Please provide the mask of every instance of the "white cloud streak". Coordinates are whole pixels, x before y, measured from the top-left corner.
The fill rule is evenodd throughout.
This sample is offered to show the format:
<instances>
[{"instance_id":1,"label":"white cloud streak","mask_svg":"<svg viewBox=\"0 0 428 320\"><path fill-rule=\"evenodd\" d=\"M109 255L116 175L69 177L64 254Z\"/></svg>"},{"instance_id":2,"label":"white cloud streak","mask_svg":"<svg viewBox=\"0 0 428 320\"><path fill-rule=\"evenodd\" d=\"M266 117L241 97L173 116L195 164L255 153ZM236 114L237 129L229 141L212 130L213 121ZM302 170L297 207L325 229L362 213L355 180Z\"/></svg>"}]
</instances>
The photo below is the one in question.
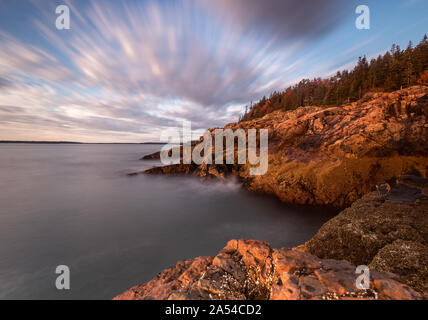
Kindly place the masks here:
<instances>
[{"instance_id":1,"label":"white cloud streak","mask_svg":"<svg viewBox=\"0 0 428 320\"><path fill-rule=\"evenodd\" d=\"M0 32L0 139L18 138L36 140L57 135L53 140L65 138L84 141L130 141L157 140L161 129L178 125L181 119L191 120L194 129L215 127L237 119L239 106L283 87L290 75L305 59L289 60L306 45L306 41L325 33L336 23L339 10L332 17L327 15L330 6L339 5L341 1L328 0L323 7L313 8L320 23L316 26L301 22L310 2L291 0L287 2L273 0L260 6L261 2L223 1L194 1L145 2L131 5L127 2L92 2L79 5L69 1L72 16L71 31L57 31L52 23L52 12L38 2L34 3L46 18L33 23L42 37L39 46L29 44L4 32ZM279 16L275 6L284 11ZM285 10L294 7L294 11L289 12Z\"/></svg>"}]
</instances>

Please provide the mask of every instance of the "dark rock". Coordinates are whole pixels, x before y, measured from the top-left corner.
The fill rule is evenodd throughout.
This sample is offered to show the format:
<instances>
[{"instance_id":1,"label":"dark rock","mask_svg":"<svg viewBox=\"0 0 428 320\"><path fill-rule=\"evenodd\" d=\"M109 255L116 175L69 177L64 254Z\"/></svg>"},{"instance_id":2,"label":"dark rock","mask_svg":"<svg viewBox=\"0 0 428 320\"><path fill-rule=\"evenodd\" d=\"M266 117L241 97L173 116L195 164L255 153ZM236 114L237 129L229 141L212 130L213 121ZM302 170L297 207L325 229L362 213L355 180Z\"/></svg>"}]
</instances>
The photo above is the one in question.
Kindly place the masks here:
<instances>
[{"instance_id":1,"label":"dark rock","mask_svg":"<svg viewBox=\"0 0 428 320\"><path fill-rule=\"evenodd\" d=\"M419 199L428 199L428 196L424 195L420 189L413 188L402 184L398 184L398 185L392 188L388 194L386 199L390 201L409 203L414 203Z\"/></svg>"},{"instance_id":2,"label":"dark rock","mask_svg":"<svg viewBox=\"0 0 428 320\"><path fill-rule=\"evenodd\" d=\"M376 186L376 188L379 193L379 195L387 195L391 189L390 185L386 182L385 181L378 183Z\"/></svg>"},{"instance_id":3,"label":"dark rock","mask_svg":"<svg viewBox=\"0 0 428 320\"><path fill-rule=\"evenodd\" d=\"M147 160L160 159L160 152L161 151L157 152L147 155L143 156L140 160Z\"/></svg>"},{"instance_id":4,"label":"dark rock","mask_svg":"<svg viewBox=\"0 0 428 320\"><path fill-rule=\"evenodd\" d=\"M378 251L376 255L372 260L369 266L370 268L384 272L390 272L400 275L403 280L412 287L421 292L426 294L428 291L428 247L420 242L397 240L392 243L387 245Z\"/></svg>"},{"instance_id":5,"label":"dark rock","mask_svg":"<svg viewBox=\"0 0 428 320\"><path fill-rule=\"evenodd\" d=\"M397 180L397 184L400 184L408 186L414 188L423 188L428 187L428 179L424 179L424 178L412 175L401 175Z\"/></svg>"},{"instance_id":6,"label":"dark rock","mask_svg":"<svg viewBox=\"0 0 428 320\"><path fill-rule=\"evenodd\" d=\"M424 186L423 181L409 176L398 178L399 184L393 187L388 194L383 195L373 192L356 201L351 207L345 210L322 226L318 233L303 247L309 252L322 258L343 259L358 265L368 265L375 270L392 272L398 274L403 281L428 298L428 203L419 201L424 196L419 189L400 184L404 181L417 181L419 186ZM416 186L416 182L411 184Z\"/></svg>"}]
</instances>

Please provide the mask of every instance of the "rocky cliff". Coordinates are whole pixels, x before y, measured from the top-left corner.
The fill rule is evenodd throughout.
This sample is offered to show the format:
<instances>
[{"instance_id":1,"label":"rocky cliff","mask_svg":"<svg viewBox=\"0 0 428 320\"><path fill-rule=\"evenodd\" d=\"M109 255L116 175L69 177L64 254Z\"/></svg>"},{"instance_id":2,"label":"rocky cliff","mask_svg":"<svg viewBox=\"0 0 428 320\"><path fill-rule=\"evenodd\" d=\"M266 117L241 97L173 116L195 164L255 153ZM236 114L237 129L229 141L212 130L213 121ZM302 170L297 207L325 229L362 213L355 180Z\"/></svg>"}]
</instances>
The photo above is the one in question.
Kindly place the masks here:
<instances>
[{"instance_id":1,"label":"rocky cliff","mask_svg":"<svg viewBox=\"0 0 428 320\"><path fill-rule=\"evenodd\" d=\"M154 174L194 174L205 177L218 177L223 178L230 174L237 175L250 190L275 195L285 202L301 204L326 205L345 207L374 189L377 182L384 180L392 180L402 174L410 173L426 177L428 173L428 86L417 86L391 93L382 93L368 94L361 100L352 104L335 107L303 107L287 112L277 111L255 120L230 124L225 127L232 129L269 129L269 165L267 174L259 176L249 176L249 165L174 165L149 169L145 173Z\"/></svg>"},{"instance_id":2,"label":"rocky cliff","mask_svg":"<svg viewBox=\"0 0 428 320\"><path fill-rule=\"evenodd\" d=\"M390 93L369 94L356 103L338 107L304 107L288 112L273 112L258 120L229 124L226 128L269 129L269 171L263 176L248 176L248 165L174 165L149 169L146 174L194 174L199 176L223 178L231 174L237 175L250 190L273 194L284 201L303 204L328 204L340 207L354 203L324 225L311 240L297 248L274 249L267 242L252 240L233 240L215 257L201 257L179 262L173 267L164 271L148 283L134 287L114 299L417 299L428 298L428 184L427 178L428 170L428 86L418 86ZM364 290L355 288L355 265L368 265L370 269L370 289Z\"/></svg>"}]
</instances>

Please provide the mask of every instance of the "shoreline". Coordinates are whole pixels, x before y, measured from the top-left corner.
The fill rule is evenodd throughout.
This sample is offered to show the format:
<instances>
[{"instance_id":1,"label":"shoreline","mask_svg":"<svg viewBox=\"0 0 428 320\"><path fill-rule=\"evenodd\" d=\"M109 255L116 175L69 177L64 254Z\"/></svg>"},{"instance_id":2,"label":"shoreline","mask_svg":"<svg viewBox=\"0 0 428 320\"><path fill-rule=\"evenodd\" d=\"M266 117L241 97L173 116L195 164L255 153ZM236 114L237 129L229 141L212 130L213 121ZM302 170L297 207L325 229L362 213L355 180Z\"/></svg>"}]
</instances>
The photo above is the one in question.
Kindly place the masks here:
<instances>
[{"instance_id":1,"label":"shoreline","mask_svg":"<svg viewBox=\"0 0 428 320\"><path fill-rule=\"evenodd\" d=\"M330 205L339 209L348 207L359 198L375 189L377 184L382 181L393 183L397 177L403 174L415 174L427 178L426 162L428 157L428 127L425 122L428 112L428 86L415 86L410 88L390 93L369 94L359 101L340 107L301 107L292 111L275 111L260 119L229 124L224 129L237 129L264 128L269 130L269 166L266 174L259 176L250 176L249 165L231 164L183 164L179 164L154 167L144 171L131 174L195 175L204 179L223 179L235 175L248 190L274 195L286 203L317 205ZM155 153L143 156L140 160L159 159L160 153ZM235 160L237 156L235 147Z\"/></svg>"},{"instance_id":2,"label":"shoreline","mask_svg":"<svg viewBox=\"0 0 428 320\"><path fill-rule=\"evenodd\" d=\"M373 296L346 295L354 289L355 266L328 267L331 273L327 279L321 275L326 259L340 265L343 259L355 265L368 265L377 272L369 288L382 299L427 299L428 257L428 223L426 217L428 210L428 192L427 167L428 149L426 117L428 113L428 86L417 86L390 93L369 94L360 101L339 107L303 107L287 112L275 111L260 119L226 125L229 129L269 128L269 170L264 176L249 177L247 165L172 165L152 168L140 173L171 175L191 175L206 179L225 179L234 175L246 189L257 194L273 196L285 203L319 206L331 205L337 209L344 208L339 214L325 223L309 241L293 249L272 249L269 244L254 240L232 240L216 257L187 260L163 272L156 278L144 285L133 287L115 299L227 299L280 298L284 299L329 298L333 291L333 298L373 298ZM275 270L281 264L270 255L249 262L246 257L248 252L254 257L260 254L261 247L278 253L288 263L280 268L289 268L290 263L298 270L305 270L313 263L320 265L304 277L283 279ZM309 281L316 290L316 294L305 293L305 284L299 281ZM249 285L256 287L260 295L248 295ZM269 274L252 273L253 268L264 270ZM287 284L278 289L273 280ZM241 251L235 243L240 243L248 249ZM254 283L266 283L262 286L251 284L255 276L258 280ZM141 159L155 159L159 155L154 154ZM223 291L215 286L219 280L222 284ZM302 256L289 250L310 255ZM286 294L291 290L299 295ZM269 259L270 267L263 265Z\"/></svg>"},{"instance_id":3,"label":"shoreline","mask_svg":"<svg viewBox=\"0 0 428 320\"><path fill-rule=\"evenodd\" d=\"M404 186L408 188L415 187L413 176L400 177L398 185L382 196L378 191L370 193L325 223L308 242L293 248L272 248L269 243L263 241L238 239L229 241L225 248L215 257L199 257L179 262L174 266L163 271L156 277L145 284L136 286L116 296L114 300L165 299L203 300L220 299L267 299L271 300L281 299L359 300L388 299L410 300L428 299L428 291L423 280L427 277L426 243L411 241L413 235L411 230L401 234L394 239L381 239L384 231L377 228L389 225L392 230L402 227L405 231L413 222L404 223L395 217L411 213L415 222L422 221L419 228L422 236L428 225L423 223L424 213L428 211L428 180L415 179L425 194L412 202L393 201L388 198ZM370 275L370 288L362 290L355 287L355 269L358 264L369 265ZM348 246L347 241L354 245L358 240L359 235L375 241L382 241L382 245L361 243L359 250L365 251L365 246L377 248L368 259L363 253L356 257L353 248ZM359 233L359 219L366 219L373 222L367 227L376 231ZM404 254L405 258L399 256L392 260L390 255L396 253L401 246L413 248L397 254ZM354 224L352 228L348 228L347 217L351 214L357 215L349 221ZM386 258L388 265L383 264Z\"/></svg>"}]
</instances>

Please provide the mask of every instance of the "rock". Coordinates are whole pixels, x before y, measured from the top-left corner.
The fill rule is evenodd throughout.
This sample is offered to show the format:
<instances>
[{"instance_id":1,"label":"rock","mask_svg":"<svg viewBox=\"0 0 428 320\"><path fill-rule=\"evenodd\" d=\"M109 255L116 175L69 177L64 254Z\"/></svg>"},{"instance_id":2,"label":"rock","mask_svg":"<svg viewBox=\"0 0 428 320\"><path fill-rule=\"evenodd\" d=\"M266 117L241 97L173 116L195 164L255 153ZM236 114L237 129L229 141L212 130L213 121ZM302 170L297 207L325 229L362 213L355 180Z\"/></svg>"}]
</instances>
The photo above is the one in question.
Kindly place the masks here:
<instances>
[{"instance_id":1,"label":"rock","mask_svg":"<svg viewBox=\"0 0 428 320\"><path fill-rule=\"evenodd\" d=\"M160 159L160 152L161 151L157 152L147 155L143 156L140 160L147 160Z\"/></svg>"},{"instance_id":2,"label":"rock","mask_svg":"<svg viewBox=\"0 0 428 320\"><path fill-rule=\"evenodd\" d=\"M422 195L428 196L428 179L424 179L424 178L412 175L403 175L398 178L396 182L397 184L401 184L411 188L415 188L421 190ZM425 197L420 197L419 201L420 201Z\"/></svg>"},{"instance_id":3,"label":"rock","mask_svg":"<svg viewBox=\"0 0 428 320\"><path fill-rule=\"evenodd\" d=\"M424 180L416 177L405 176L397 178L399 183L386 194L380 195L376 192L370 193L354 203L350 208L346 209L322 226L316 235L304 246L304 250L321 258L341 259L349 261L357 265L367 265L372 269L384 272L392 272L396 274L407 284L428 298L428 203L419 201L422 194L421 189L409 187L400 183L411 181L413 186L425 187Z\"/></svg>"},{"instance_id":4,"label":"rock","mask_svg":"<svg viewBox=\"0 0 428 320\"><path fill-rule=\"evenodd\" d=\"M424 179L424 178L412 175L401 175L397 180L397 184L400 184L405 185L412 188L417 188L422 189L428 187L428 179Z\"/></svg>"},{"instance_id":5,"label":"rock","mask_svg":"<svg viewBox=\"0 0 428 320\"><path fill-rule=\"evenodd\" d=\"M147 155L146 155L140 158L140 160L152 160L156 159L156 160L160 159L160 151L154 153ZM180 150L180 155L182 158L183 154L183 146L181 145L178 145L172 149L179 148ZM190 143L191 147L193 147L198 144L199 141L191 141ZM168 155L171 156L172 154L172 150L173 149L169 150Z\"/></svg>"},{"instance_id":6,"label":"rock","mask_svg":"<svg viewBox=\"0 0 428 320\"><path fill-rule=\"evenodd\" d=\"M130 289L123 294L114 298L117 300L136 300L143 299L147 300L158 299L168 299L173 291L174 293L179 295L182 285L191 283L195 276L198 275L210 265L212 261L212 257L198 257L198 258L178 262L174 267L167 269L161 273L154 279L143 286L136 286Z\"/></svg>"},{"instance_id":7,"label":"rock","mask_svg":"<svg viewBox=\"0 0 428 320\"><path fill-rule=\"evenodd\" d=\"M156 167L146 170L145 173L150 174L163 174L174 175L185 174L189 174L193 173L196 167L195 165L190 165L180 164L178 165L169 165L161 167Z\"/></svg>"},{"instance_id":8,"label":"rock","mask_svg":"<svg viewBox=\"0 0 428 320\"><path fill-rule=\"evenodd\" d=\"M378 183L376 186L376 188L379 193L379 195L384 195L388 194L391 189L390 185L386 182L385 181Z\"/></svg>"},{"instance_id":9,"label":"rock","mask_svg":"<svg viewBox=\"0 0 428 320\"><path fill-rule=\"evenodd\" d=\"M400 275L404 282L418 291L424 293L426 299L427 298L428 288L428 247L422 243L410 241L397 240L392 243L387 245L379 250L369 265L370 268L384 272L391 272Z\"/></svg>"},{"instance_id":10,"label":"rock","mask_svg":"<svg viewBox=\"0 0 428 320\"><path fill-rule=\"evenodd\" d=\"M378 293L379 291L379 298L387 300L391 299L404 300L411 300L415 299L414 292L409 289L411 288L405 287L403 288L400 283L391 279L386 280L373 280L373 286Z\"/></svg>"},{"instance_id":11,"label":"rock","mask_svg":"<svg viewBox=\"0 0 428 320\"><path fill-rule=\"evenodd\" d=\"M427 118L428 112L428 86L415 86L391 93L368 94L358 102L338 107L329 107L309 106L286 112L280 111L271 112L261 118L250 121L228 124L224 129L269 129L269 164L267 173L260 176L250 176L249 171L250 165L194 165L177 165L177 169L151 169L146 172L153 174L187 174L191 173L204 178L210 177L223 179L229 175L237 175L246 187L251 191L275 195L284 202L302 204L334 206L340 208L348 206L356 200L375 189L377 183L382 180L390 183L402 174L416 174L427 178L428 134Z\"/></svg>"},{"instance_id":12,"label":"rock","mask_svg":"<svg viewBox=\"0 0 428 320\"><path fill-rule=\"evenodd\" d=\"M399 184L394 188L390 190L386 199L390 201L413 203L414 203L418 200L428 199L428 196L424 195L420 189L409 187L406 185Z\"/></svg>"},{"instance_id":13,"label":"rock","mask_svg":"<svg viewBox=\"0 0 428 320\"><path fill-rule=\"evenodd\" d=\"M272 300L300 300L300 287L299 280L298 276L290 274L286 272L278 272L277 280L272 283L272 288L270 298Z\"/></svg>"},{"instance_id":14,"label":"rock","mask_svg":"<svg viewBox=\"0 0 428 320\"><path fill-rule=\"evenodd\" d=\"M395 275L388 273L375 273L369 290L357 289L355 283L356 278L355 267L348 262L344 261L320 259L308 253L290 249L273 249L267 242L252 240L231 240L215 258L201 257L180 262L175 266L164 271L148 283L134 287L114 298L120 300L161 299L225 299L229 300L238 299L265 299L280 300L297 299L374 299L378 297L382 299L421 299L421 295L406 285L397 280Z\"/></svg>"},{"instance_id":15,"label":"rock","mask_svg":"<svg viewBox=\"0 0 428 320\"><path fill-rule=\"evenodd\" d=\"M337 295L342 296L346 295L347 293L357 291L355 283L355 268L349 269L344 268L343 270L341 269L332 271L316 270L315 273L316 277L328 288L330 292L335 292ZM354 276L349 276L352 274Z\"/></svg>"}]
</instances>

